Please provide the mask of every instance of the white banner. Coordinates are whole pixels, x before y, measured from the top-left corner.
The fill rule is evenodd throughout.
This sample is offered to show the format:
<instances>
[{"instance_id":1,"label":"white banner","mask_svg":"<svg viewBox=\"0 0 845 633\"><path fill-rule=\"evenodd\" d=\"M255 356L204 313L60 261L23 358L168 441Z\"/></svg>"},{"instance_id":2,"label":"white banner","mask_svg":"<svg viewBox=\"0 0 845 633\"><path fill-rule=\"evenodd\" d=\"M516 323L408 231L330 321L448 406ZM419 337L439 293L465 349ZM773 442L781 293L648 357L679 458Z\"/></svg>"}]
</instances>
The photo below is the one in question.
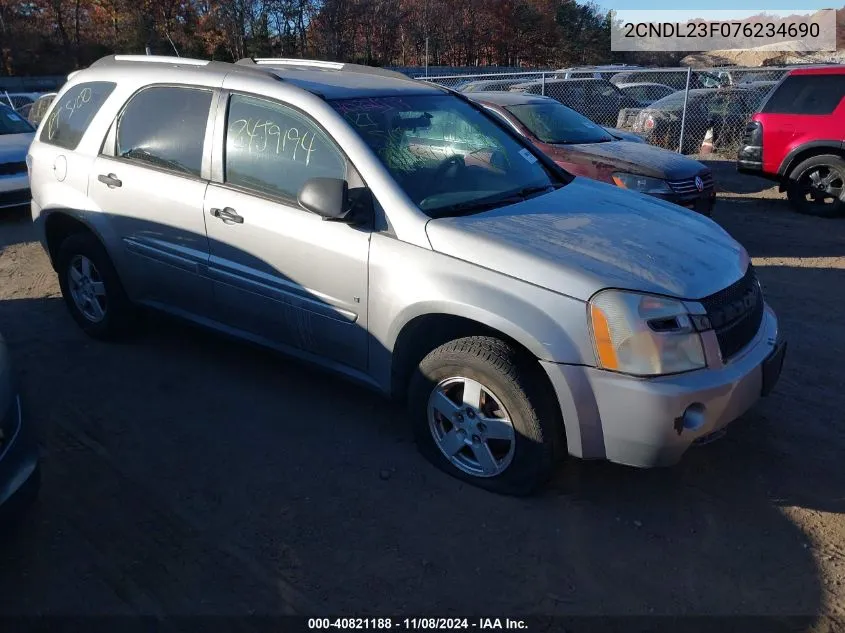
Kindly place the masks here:
<instances>
[{"instance_id":1,"label":"white banner","mask_svg":"<svg viewBox=\"0 0 845 633\"><path fill-rule=\"evenodd\" d=\"M732 49L770 51L836 51L836 13L834 9L811 10L759 10L626 10L612 11L611 51L683 51L694 52Z\"/></svg>"}]
</instances>

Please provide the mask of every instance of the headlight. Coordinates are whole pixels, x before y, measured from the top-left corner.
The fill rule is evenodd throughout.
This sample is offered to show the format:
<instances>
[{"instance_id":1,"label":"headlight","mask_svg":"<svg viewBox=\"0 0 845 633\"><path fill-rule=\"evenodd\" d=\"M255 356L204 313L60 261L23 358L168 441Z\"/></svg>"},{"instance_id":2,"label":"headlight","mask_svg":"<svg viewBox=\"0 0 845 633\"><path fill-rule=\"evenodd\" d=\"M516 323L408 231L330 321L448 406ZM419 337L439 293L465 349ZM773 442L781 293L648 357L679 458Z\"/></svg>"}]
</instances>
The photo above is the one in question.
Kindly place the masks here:
<instances>
[{"instance_id":1,"label":"headlight","mask_svg":"<svg viewBox=\"0 0 845 633\"><path fill-rule=\"evenodd\" d=\"M594 344L599 368L642 376L653 376L684 372L705 367L706 363L700 337L695 325L702 329L709 327L706 318L690 316L682 302L674 299L625 291L607 290L596 294L589 302L589 315Z\"/></svg>"},{"instance_id":2,"label":"headlight","mask_svg":"<svg viewBox=\"0 0 845 633\"><path fill-rule=\"evenodd\" d=\"M618 172L612 175L613 180L616 185L620 187L647 194L664 194L673 193L668 184L663 180L634 174Z\"/></svg>"}]
</instances>

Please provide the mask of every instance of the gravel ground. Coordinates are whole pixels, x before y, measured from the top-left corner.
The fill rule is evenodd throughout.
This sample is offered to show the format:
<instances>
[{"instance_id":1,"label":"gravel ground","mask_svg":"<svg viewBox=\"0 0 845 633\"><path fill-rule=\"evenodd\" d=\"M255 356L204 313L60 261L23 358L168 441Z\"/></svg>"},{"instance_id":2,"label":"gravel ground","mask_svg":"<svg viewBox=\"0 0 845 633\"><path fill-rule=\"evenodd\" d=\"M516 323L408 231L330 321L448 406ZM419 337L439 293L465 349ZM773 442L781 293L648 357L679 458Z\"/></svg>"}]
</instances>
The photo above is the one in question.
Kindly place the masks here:
<instances>
[{"instance_id":1,"label":"gravel ground","mask_svg":"<svg viewBox=\"0 0 845 633\"><path fill-rule=\"evenodd\" d=\"M840 362L845 353L845 222L799 217L767 183L734 175L730 164L714 164L721 192L714 217L748 248L792 346L776 391L733 425L724 440L692 450L678 467L647 472L601 463L565 462L549 490L531 499L504 498L462 485L431 467L418 456L400 410L372 394L307 366L160 318L153 319L144 337L130 344L108 345L89 340L75 326L61 302L55 277L23 214L0 218L0 325L21 371L26 408L42 439L44 482L41 498L14 539L0 547L0 614L395 614L706 614L845 615L845 426L845 373Z\"/></svg>"}]
</instances>

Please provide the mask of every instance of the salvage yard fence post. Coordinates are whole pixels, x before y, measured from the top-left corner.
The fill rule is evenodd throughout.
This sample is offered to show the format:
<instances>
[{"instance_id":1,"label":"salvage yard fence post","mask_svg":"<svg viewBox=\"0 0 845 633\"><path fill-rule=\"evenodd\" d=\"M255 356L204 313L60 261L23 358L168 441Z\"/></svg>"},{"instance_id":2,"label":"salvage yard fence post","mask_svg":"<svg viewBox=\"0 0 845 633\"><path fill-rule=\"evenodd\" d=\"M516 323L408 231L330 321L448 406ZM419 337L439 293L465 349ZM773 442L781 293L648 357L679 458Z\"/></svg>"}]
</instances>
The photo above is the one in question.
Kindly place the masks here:
<instances>
[{"instance_id":1,"label":"salvage yard fence post","mask_svg":"<svg viewBox=\"0 0 845 633\"><path fill-rule=\"evenodd\" d=\"M687 67L687 73L686 82L680 129L679 140L678 153L683 154L683 148L685 129L686 117L689 94L691 74L691 67Z\"/></svg>"}]
</instances>

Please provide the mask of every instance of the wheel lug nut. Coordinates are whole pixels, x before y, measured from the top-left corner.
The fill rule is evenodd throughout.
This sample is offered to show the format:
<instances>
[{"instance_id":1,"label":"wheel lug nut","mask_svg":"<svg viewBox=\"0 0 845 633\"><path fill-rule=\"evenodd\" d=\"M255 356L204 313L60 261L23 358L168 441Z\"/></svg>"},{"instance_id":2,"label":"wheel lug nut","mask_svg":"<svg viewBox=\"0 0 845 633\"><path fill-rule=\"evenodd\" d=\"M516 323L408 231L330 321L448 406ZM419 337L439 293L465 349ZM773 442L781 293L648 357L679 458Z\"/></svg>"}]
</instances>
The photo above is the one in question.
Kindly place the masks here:
<instances>
[{"instance_id":1,"label":"wheel lug nut","mask_svg":"<svg viewBox=\"0 0 845 633\"><path fill-rule=\"evenodd\" d=\"M479 436L477 435L473 435L472 438L472 442L475 444L479 444L481 440Z\"/></svg>"},{"instance_id":2,"label":"wheel lug nut","mask_svg":"<svg viewBox=\"0 0 845 633\"><path fill-rule=\"evenodd\" d=\"M473 409L469 408L467 408L466 413L468 418L474 418L475 416L475 412Z\"/></svg>"},{"instance_id":3,"label":"wheel lug nut","mask_svg":"<svg viewBox=\"0 0 845 633\"><path fill-rule=\"evenodd\" d=\"M480 433L484 433L486 431L486 427L485 424L481 423L480 422L477 426L477 428Z\"/></svg>"},{"instance_id":4,"label":"wheel lug nut","mask_svg":"<svg viewBox=\"0 0 845 633\"><path fill-rule=\"evenodd\" d=\"M459 413L458 412L455 416L455 420L460 423L461 422L463 421L463 415Z\"/></svg>"}]
</instances>

